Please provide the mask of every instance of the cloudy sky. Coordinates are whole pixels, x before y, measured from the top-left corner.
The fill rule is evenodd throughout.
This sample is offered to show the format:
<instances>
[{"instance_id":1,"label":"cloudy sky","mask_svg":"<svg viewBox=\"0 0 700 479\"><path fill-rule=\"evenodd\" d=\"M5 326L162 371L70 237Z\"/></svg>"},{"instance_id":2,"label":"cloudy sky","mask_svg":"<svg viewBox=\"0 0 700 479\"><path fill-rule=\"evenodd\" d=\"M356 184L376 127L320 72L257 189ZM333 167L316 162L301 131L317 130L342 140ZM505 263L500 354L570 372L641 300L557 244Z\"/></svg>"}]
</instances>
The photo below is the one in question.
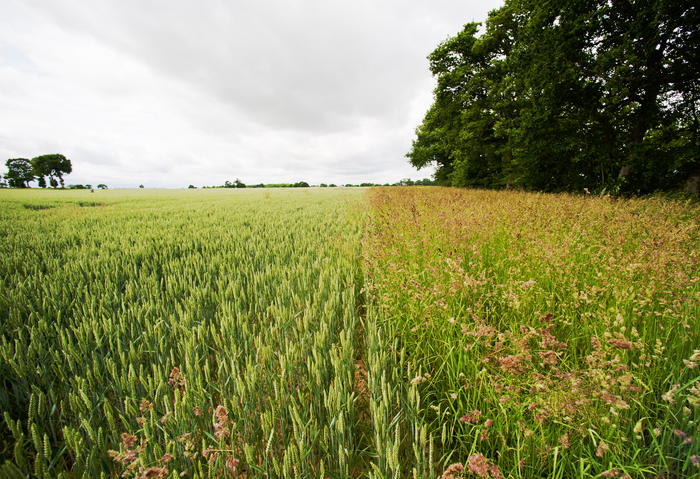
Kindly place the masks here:
<instances>
[{"instance_id":1,"label":"cloudy sky","mask_svg":"<svg viewBox=\"0 0 700 479\"><path fill-rule=\"evenodd\" d=\"M0 11L0 173L5 172L4 160L17 157L31 158L45 153L62 153L72 160L73 170L66 183L105 183L112 187L179 187L217 185L239 178L247 184L306 181L313 183L395 182L403 178L428 178L433 171L412 169L404 155L410 149L413 133L432 101L433 82L426 57L445 37L456 34L467 21L484 21L489 11L500 6L503 1L435 0L204 0L1 0Z\"/></svg>"}]
</instances>

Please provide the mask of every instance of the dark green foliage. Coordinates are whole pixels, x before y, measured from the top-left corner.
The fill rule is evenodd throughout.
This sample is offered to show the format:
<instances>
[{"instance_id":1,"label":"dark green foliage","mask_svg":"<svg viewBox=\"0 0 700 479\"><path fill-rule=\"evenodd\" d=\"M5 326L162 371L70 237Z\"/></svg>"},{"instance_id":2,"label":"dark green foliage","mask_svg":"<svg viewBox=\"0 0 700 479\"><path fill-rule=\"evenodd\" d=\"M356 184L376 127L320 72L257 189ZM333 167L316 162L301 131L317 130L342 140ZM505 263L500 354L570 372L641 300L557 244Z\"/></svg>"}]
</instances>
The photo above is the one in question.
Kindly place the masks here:
<instances>
[{"instance_id":1,"label":"dark green foliage","mask_svg":"<svg viewBox=\"0 0 700 479\"><path fill-rule=\"evenodd\" d=\"M293 187L309 187L309 184L307 182L303 181L302 182L298 182L294 184L293 183Z\"/></svg>"},{"instance_id":2,"label":"dark green foliage","mask_svg":"<svg viewBox=\"0 0 700 479\"><path fill-rule=\"evenodd\" d=\"M34 181L34 175L32 171L32 167L29 160L24 158L17 158L13 159L7 159L6 164L8 171L4 176L8 181L10 187L22 188L29 187L29 182Z\"/></svg>"},{"instance_id":3,"label":"dark green foliage","mask_svg":"<svg viewBox=\"0 0 700 479\"><path fill-rule=\"evenodd\" d=\"M700 16L692 1L648 0L631 3L588 0L538 2L527 0L511 0L488 16L485 35L477 38L477 23L467 24L462 32L440 44L429 57L431 71L437 78L434 103L416 131L417 138L407 156L416 168L437 164L436 180L458 186L495 188L514 187L547 191L603 190L615 192L667 190L683 186L688 179L700 174L700 145L697 132L700 109L700 65L698 54Z\"/></svg>"},{"instance_id":4,"label":"dark green foliage","mask_svg":"<svg viewBox=\"0 0 700 479\"><path fill-rule=\"evenodd\" d=\"M64 187L63 175L72 173L72 166L71 161L61 154L48 154L36 157L31 160L31 164L34 175L40 178L39 182L39 186L46 187L45 178L47 175L50 179L50 185L55 188L57 187L59 182Z\"/></svg>"},{"instance_id":5,"label":"dark green foliage","mask_svg":"<svg viewBox=\"0 0 700 479\"><path fill-rule=\"evenodd\" d=\"M68 189L86 189L86 186L81 184L70 184L72 185L68 185Z\"/></svg>"},{"instance_id":6,"label":"dark green foliage","mask_svg":"<svg viewBox=\"0 0 700 479\"><path fill-rule=\"evenodd\" d=\"M233 183L227 180L224 185L225 188L246 188L246 185L243 183L237 178Z\"/></svg>"},{"instance_id":7,"label":"dark green foliage","mask_svg":"<svg viewBox=\"0 0 700 479\"><path fill-rule=\"evenodd\" d=\"M99 189L108 189L107 185L105 184L98 184L97 187Z\"/></svg>"},{"instance_id":8,"label":"dark green foliage","mask_svg":"<svg viewBox=\"0 0 700 479\"><path fill-rule=\"evenodd\" d=\"M190 184L188 187L188 189L196 189L196 188L195 186Z\"/></svg>"}]
</instances>

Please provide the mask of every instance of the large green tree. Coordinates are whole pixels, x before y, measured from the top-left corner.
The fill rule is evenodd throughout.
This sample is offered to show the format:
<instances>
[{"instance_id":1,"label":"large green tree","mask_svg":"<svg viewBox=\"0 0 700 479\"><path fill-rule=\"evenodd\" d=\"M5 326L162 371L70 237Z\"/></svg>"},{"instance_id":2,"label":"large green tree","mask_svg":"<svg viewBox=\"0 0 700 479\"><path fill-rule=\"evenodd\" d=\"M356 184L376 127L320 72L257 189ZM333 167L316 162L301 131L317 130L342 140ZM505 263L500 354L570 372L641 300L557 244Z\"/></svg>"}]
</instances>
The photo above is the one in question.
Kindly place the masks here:
<instances>
[{"instance_id":1,"label":"large green tree","mask_svg":"<svg viewBox=\"0 0 700 479\"><path fill-rule=\"evenodd\" d=\"M477 36L478 23L467 24L462 32L440 44L429 57L431 70L437 81L434 104L427 113L407 158L418 169L435 163L438 177L458 186L500 187L515 186L548 191L603 187L641 191L673 188L699 173L698 115L700 108L700 17L693 1L645 0L632 2L613 0L507 0L503 7L490 13L484 35Z\"/></svg>"},{"instance_id":2,"label":"large green tree","mask_svg":"<svg viewBox=\"0 0 700 479\"><path fill-rule=\"evenodd\" d=\"M59 181L63 189L64 185L63 175L72 173L72 166L71 161L61 154L49 154L36 157L31 160L32 167L35 175L41 179L40 183L44 188L46 184L44 177L48 176L52 187L57 188Z\"/></svg>"},{"instance_id":3,"label":"large green tree","mask_svg":"<svg viewBox=\"0 0 700 479\"><path fill-rule=\"evenodd\" d=\"M30 182L35 180L32 170L32 167L29 160L24 158L16 158L14 159L7 159L6 164L8 171L4 176L8 181L9 187L23 188L28 187Z\"/></svg>"}]
</instances>

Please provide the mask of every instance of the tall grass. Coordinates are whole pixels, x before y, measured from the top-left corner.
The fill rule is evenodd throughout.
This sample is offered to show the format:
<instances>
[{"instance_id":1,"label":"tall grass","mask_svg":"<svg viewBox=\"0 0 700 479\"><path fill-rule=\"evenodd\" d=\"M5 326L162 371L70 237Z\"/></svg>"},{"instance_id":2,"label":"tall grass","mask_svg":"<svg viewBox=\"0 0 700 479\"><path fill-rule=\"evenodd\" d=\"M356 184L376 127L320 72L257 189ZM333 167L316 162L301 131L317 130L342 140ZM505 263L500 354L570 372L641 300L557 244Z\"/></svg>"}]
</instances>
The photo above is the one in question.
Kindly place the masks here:
<instances>
[{"instance_id":1,"label":"tall grass","mask_svg":"<svg viewBox=\"0 0 700 479\"><path fill-rule=\"evenodd\" d=\"M700 285L697 206L651 198L626 201L600 197L460 190L456 189L374 189L368 198L372 209L364 242L369 311L394 332L389 339L405 352L406 362L428 374L403 377L419 388L423 398L419 413L429 424L428 432L440 437L434 460L446 478L467 475L485 477L685 477L700 474L697 421L700 417L700 340Z\"/></svg>"}]
</instances>

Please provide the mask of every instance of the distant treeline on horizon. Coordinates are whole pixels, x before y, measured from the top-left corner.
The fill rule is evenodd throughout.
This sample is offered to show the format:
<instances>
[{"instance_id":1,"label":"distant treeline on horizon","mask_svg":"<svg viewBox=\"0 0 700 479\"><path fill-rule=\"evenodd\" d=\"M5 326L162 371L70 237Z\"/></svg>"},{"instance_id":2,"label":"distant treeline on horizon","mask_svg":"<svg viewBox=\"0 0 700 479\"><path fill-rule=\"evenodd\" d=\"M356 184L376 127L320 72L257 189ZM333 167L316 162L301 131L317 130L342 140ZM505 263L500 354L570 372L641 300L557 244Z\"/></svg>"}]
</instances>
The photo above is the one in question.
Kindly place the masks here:
<instances>
[{"instance_id":1,"label":"distant treeline on horizon","mask_svg":"<svg viewBox=\"0 0 700 479\"><path fill-rule=\"evenodd\" d=\"M227 181L222 185L204 186L201 188L285 188L308 187L358 187L401 186L432 186L443 185L447 186L445 182L441 182L427 178L420 180L413 180L406 178L394 183L377 183L365 182L358 184L339 184L341 185L321 183L317 185L311 185L307 182L303 181L295 183L275 183L247 185L238 179L233 182ZM10 179L9 183L2 180L0 176L0 188L31 188L28 183L35 178L22 177L20 181L12 176L12 171L4 176ZM101 183L95 187L91 184L76 184L62 185L58 188L58 182L52 182L53 187L59 189L68 189L72 190L77 189L108 189L108 185ZM188 189L196 189L196 186L189 184ZM138 188L146 188L142 183ZM45 182L39 186L45 188Z\"/></svg>"},{"instance_id":2,"label":"distant treeline on horizon","mask_svg":"<svg viewBox=\"0 0 700 479\"><path fill-rule=\"evenodd\" d=\"M201 188L281 188L304 187L361 187L384 186L433 186L438 185L438 181L427 178L420 180L412 180L408 178L391 184L387 183L383 184L366 182L358 184L341 184L341 185L321 183L318 185L311 185L305 181L294 183L272 183L266 184L262 183L253 185L246 185L237 178L234 182L226 181L224 185L216 186L204 186ZM193 189L198 188L190 184L188 188Z\"/></svg>"}]
</instances>

